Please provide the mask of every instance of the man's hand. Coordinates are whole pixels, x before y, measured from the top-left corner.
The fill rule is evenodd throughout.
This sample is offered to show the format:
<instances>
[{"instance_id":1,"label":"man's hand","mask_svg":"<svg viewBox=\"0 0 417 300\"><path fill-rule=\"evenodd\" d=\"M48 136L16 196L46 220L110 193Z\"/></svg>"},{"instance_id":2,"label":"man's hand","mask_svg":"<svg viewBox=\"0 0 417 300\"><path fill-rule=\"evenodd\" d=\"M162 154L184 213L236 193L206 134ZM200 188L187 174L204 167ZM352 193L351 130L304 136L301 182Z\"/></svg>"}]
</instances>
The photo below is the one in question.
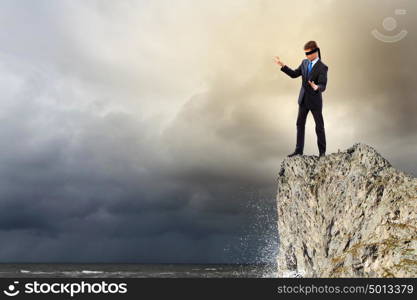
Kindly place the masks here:
<instances>
[{"instance_id":1,"label":"man's hand","mask_svg":"<svg viewBox=\"0 0 417 300\"><path fill-rule=\"evenodd\" d=\"M286 65L280 60L281 59L277 56L273 57L275 58L275 63L282 67Z\"/></svg>"},{"instance_id":2,"label":"man's hand","mask_svg":"<svg viewBox=\"0 0 417 300\"><path fill-rule=\"evenodd\" d=\"M315 81L311 81L309 80L308 82L313 89L316 90L318 89L318 86L313 82Z\"/></svg>"}]
</instances>

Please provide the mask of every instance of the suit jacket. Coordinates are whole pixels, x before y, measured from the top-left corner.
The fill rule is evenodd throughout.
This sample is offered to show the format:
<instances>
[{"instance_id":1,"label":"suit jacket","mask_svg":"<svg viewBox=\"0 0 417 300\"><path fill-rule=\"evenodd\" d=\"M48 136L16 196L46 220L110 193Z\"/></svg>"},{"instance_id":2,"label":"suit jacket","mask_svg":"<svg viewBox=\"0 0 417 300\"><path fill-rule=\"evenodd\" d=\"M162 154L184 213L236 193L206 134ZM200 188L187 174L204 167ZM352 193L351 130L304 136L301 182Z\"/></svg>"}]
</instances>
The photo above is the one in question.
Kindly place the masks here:
<instances>
[{"instance_id":1,"label":"suit jacket","mask_svg":"<svg viewBox=\"0 0 417 300\"><path fill-rule=\"evenodd\" d=\"M304 101L306 106L312 109L322 109L322 92L324 92L326 88L327 82L327 76L328 66L323 63L320 59L315 63L308 77L307 78L307 73L309 60L305 58L297 69L293 70L287 66L282 67L281 70L292 78L296 78L302 75L302 83L298 99L298 104L301 104L305 95ZM318 89L316 91L312 88L308 82L308 80L314 81L314 83L318 85Z\"/></svg>"}]
</instances>

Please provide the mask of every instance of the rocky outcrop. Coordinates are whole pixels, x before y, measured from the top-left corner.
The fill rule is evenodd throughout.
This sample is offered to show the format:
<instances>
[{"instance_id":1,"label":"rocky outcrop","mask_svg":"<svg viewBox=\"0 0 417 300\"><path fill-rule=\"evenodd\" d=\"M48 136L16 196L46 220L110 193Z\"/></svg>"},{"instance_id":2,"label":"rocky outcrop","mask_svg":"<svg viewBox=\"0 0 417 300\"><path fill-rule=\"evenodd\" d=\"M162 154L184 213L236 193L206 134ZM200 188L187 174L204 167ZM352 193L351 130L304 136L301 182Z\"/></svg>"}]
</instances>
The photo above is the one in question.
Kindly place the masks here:
<instances>
[{"instance_id":1,"label":"rocky outcrop","mask_svg":"<svg viewBox=\"0 0 417 300\"><path fill-rule=\"evenodd\" d=\"M301 276L306 277L417 277L417 179L392 167L390 163L369 146L362 143L357 143L345 151L329 154L324 157L300 155L284 159L279 173L277 199L278 216L279 248L277 259L279 277Z\"/></svg>"}]
</instances>

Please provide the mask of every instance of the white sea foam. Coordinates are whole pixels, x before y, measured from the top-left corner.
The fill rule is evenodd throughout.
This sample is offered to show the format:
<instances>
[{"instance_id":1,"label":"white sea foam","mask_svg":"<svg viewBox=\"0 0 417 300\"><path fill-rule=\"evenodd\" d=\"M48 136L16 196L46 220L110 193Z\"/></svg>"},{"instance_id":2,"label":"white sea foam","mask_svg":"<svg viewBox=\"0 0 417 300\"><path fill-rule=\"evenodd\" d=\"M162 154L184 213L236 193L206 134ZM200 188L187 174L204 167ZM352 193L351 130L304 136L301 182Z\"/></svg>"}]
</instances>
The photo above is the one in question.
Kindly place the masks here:
<instances>
[{"instance_id":1,"label":"white sea foam","mask_svg":"<svg viewBox=\"0 0 417 300\"><path fill-rule=\"evenodd\" d=\"M285 278L296 278L303 277L305 273L304 271L298 271L300 272L292 271L286 271L288 272L283 272L283 273L282 277Z\"/></svg>"},{"instance_id":2,"label":"white sea foam","mask_svg":"<svg viewBox=\"0 0 417 300\"><path fill-rule=\"evenodd\" d=\"M86 270L82 270L81 272L85 274L100 274L105 272L102 271L87 270Z\"/></svg>"},{"instance_id":3,"label":"white sea foam","mask_svg":"<svg viewBox=\"0 0 417 300\"><path fill-rule=\"evenodd\" d=\"M263 273L261 277L264 278L278 278L278 272L274 272L270 271L270 272Z\"/></svg>"}]
</instances>

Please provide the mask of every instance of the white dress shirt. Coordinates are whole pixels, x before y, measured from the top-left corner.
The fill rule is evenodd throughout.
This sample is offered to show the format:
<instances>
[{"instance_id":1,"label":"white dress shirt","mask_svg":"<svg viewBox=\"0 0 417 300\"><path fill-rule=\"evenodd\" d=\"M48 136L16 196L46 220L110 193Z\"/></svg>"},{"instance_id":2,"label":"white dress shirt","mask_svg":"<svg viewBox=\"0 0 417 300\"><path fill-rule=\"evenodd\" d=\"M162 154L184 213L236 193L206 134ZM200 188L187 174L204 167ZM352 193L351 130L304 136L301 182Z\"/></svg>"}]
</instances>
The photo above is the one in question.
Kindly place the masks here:
<instances>
[{"instance_id":1,"label":"white dress shirt","mask_svg":"<svg viewBox=\"0 0 417 300\"><path fill-rule=\"evenodd\" d=\"M319 60L319 57L317 57L317 58L310 62L312 62L312 68L313 68L315 63Z\"/></svg>"}]
</instances>

